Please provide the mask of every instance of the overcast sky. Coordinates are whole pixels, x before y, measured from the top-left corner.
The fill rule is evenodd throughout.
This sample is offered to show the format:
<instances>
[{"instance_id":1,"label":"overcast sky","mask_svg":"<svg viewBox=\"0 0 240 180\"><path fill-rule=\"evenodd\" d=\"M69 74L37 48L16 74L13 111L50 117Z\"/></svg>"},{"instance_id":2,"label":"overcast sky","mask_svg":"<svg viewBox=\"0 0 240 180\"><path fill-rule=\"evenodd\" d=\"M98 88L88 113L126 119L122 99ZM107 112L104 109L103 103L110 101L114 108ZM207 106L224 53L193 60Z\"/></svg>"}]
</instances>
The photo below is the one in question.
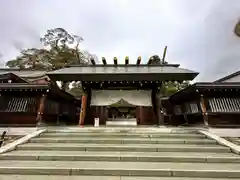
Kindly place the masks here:
<instances>
[{"instance_id":1,"label":"overcast sky","mask_svg":"<svg viewBox=\"0 0 240 180\"><path fill-rule=\"evenodd\" d=\"M154 54L158 54L162 56L164 45L168 46L167 62L172 63L180 63L182 67L194 70L201 73L197 80L202 81L210 81L238 70L240 66L240 39L233 34L233 29L237 21L240 17L240 0L20 0L0 0L0 21L1 27L0 40L0 52L1 64L10 59L18 55L21 48L40 47L39 38L45 33L47 29L59 27L63 28L71 33L79 35L84 38L83 48L100 57L105 56L109 62L116 56L123 62L125 56L129 56L132 63L136 62L137 57L141 56L146 62L148 57Z\"/></svg>"}]
</instances>

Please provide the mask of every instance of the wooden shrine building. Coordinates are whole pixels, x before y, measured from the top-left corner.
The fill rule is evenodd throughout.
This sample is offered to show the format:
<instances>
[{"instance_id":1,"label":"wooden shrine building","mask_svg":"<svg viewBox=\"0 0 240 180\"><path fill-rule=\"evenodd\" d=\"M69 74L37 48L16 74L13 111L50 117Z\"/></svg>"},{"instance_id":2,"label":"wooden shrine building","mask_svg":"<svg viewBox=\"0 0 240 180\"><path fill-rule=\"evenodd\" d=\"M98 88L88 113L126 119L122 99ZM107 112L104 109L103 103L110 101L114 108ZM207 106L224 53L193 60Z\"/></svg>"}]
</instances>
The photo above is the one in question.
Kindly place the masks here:
<instances>
[{"instance_id":1,"label":"wooden shrine building","mask_svg":"<svg viewBox=\"0 0 240 180\"><path fill-rule=\"evenodd\" d=\"M69 94L62 91L57 87L50 85L29 84L25 83L2 83L0 86L0 122L1 126L35 126L43 123L56 125L64 121L65 124L69 123L75 124L74 120L76 115L75 108L75 98Z\"/></svg>"},{"instance_id":2,"label":"wooden shrine building","mask_svg":"<svg viewBox=\"0 0 240 180\"><path fill-rule=\"evenodd\" d=\"M124 64L118 64L116 57L113 64L107 64L105 58L103 58L103 64L97 64L93 61L88 65L71 66L55 71L50 72L12 69L0 69L0 126L34 126L43 124L52 125L93 125L95 117L100 119L100 125L105 125L112 122L130 122L136 125L162 125L162 124L178 126L178 125L195 126L202 125L214 127L240 127L240 91L239 72L211 83L196 83L168 97L161 97L163 82L172 81L181 81L194 79L198 73L185 69L179 68L179 64L156 64L152 63L151 59L145 64L141 64L141 58L138 58L136 64L130 64L127 57ZM62 81L66 83L73 81L79 81L80 85L79 90L83 92L82 99L78 100L73 96L58 87L56 81Z\"/></svg>"},{"instance_id":3,"label":"wooden shrine building","mask_svg":"<svg viewBox=\"0 0 240 180\"><path fill-rule=\"evenodd\" d=\"M232 128L240 126L240 82L215 82L213 83L196 83L174 94L169 98L170 106L168 106L168 110L167 114L171 116L170 124L179 125L183 125L204 124L205 126L216 127L227 127Z\"/></svg>"},{"instance_id":4,"label":"wooden shrine building","mask_svg":"<svg viewBox=\"0 0 240 180\"><path fill-rule=\"evenodd\" d=\"M0 69L0 126L34 126L43 124L58 124L62 123L67 124L76 124L75 119L76 121L76 100L74 97L58 88L54 83L48 83L45 81L46 75L41 75L42 79L38 76L36 81L34 76L35 71L24 70L14 69L8 69ZM31 75L31 80L27 79L28 75ZM23 77L20 76L22 73ZM39 73L36 75L39 76ZM40 84L38 80L40 80Z\"/></svg>"},{"instance_id":5,"label":"wooden shrine building","mask_svg":"<svg viewBox=\"0 0 240 180\"><path fill-rule=\"evenodd\" d=\"M160 106L159 95L161 92L162 83L166 81L176 81L193 80L199 73L185 69L179 68L179 64L156 64L152 63L152 59L149 60L147 64L141 64L141 58L139 57L136 64L129 64L129 59L125 58L125 64L118 64L117 59L114 57L114 64L107 64L106 59L102 58L103 64L96 64L94 60L91 60L92 64L88 65L71 66L51 72L47 74L52 81L62 81L66 82L75 81L81 81L82 86L84 93L82 97L81 111L79 123L82 125L94 125L94 118L99 118L101 126L110 121L134 121L140 125L146 125L163 124L163 118Z\"/></svg>"}]
</instances>

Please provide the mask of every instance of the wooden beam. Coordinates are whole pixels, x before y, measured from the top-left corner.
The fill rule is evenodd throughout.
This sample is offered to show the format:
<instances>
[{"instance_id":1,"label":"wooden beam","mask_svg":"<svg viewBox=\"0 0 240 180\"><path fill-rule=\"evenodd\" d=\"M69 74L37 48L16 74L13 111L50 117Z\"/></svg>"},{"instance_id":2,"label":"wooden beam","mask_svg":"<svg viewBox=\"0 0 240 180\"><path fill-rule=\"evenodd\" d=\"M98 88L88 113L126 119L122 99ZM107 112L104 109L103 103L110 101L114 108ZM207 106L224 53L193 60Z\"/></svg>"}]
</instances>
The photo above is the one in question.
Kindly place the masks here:
<instances>
[{"instance_id":1,"label":"wooden beam","mask_svg":"<svg viewBox=\"0 0 240 180\"><path fill-rule=\"evenodd\" d=\"M102 62L105 66L107 63L105 57L102 57Z\"/></svg>"},{"instance_id":2,"label":"wooden beam","mask_svg":"<svg viewBox=\"0 0 240 180\"><path fill-rule=\"evenodd\" d=\"M163 64L165 61L166 54L167 50L167 46L165 46L162 59Z\"/></svg>"},{"instance_id":3,"label":"wooden beam","mask_svg":"<svg viewBox=\"0 0 240 180\"><path fill-rule=\"evenodd\" d=\"M139 56L137 60L137 65L140 65L141 61L141 56Z\"/></svg>"},{"instance_id":4,"label":"wooden beam","mask_svg":"<svg viewBox=\"0 0 240 180\"><path fill-rule=\"evenodd\" d=\"M96 63L94 59L94 58L91 57L90 60L92 64L92 65L96 65Z\"/></svg>"},{"instance_id":5,"label":"wooden beam","mask_svg":"<svg viewBox=\"0 0 240 180\"><path fill-rule=\"evenodd\" d=\"M129 59L128 55L125 59L125 64L128 65L129 63Z\"/></svg>"},{"instance_id":6,"label":"wooden beam","mask_svg":"<svg viewBox=\"0 0 240 180\"><path fill-rule=\"evenodd\" d=\"M117 57L114 57L114 65L115 65L119 64L117 62Z\"/></svg>"}]
</instances>

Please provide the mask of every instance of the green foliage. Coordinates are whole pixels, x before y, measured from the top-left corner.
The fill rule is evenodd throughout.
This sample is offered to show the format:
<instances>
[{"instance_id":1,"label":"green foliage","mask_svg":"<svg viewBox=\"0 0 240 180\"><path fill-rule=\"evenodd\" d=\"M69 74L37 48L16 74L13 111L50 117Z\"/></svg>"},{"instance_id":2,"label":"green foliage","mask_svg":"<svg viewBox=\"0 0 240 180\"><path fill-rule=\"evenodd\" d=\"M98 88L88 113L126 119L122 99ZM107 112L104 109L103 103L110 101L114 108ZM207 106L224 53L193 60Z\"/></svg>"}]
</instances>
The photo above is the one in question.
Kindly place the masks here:
<instances>
[{"instance_id":1,"label":"green foliage","mask_svg":"<svg viewBox=\"0 0 240 180\"><path fill-rule=\"evenodd\" d=\"M181 83L179 82L165 82L163 85L163 90L162 94L165 96L169 96L189 86L190 85L189 81L185 81Z\"/></svg>"},{"instance_id":2,"label":"green foliage","mask_svg":"<svg viewBox=\"0 0 240 180\"><path fill-rule=\"evenodd\" d=\"M169 96L177 92L182 89L187 88L185 87L189 86L189 82L187 81L185 81L181 83L179 82L166 82L162 84L163 91L160 93L164 96ZM165 58L163 58L162 59L157 55L153 55L152 57L151 55L151 60L152 60L151 64L159 64L164 65L169 63L163 59ZM165 48L165 52L163 53L165 53L164 57L166 54L166 46Z\"/></svg>"},{"instance_id":3,"label":"green foliage","mask_svg":"<svg viewBox=\"0 0 240 180\"><path fill-rule=\"evenodd\" d=\"M23 69L26 68L31 68L36 70L43 69L47 69L48 67L48 60L50 55L48 50L44 49L40 49L32 48L33 49L29 49L21 51L21 53L16 59L8 61L6 64L9 67L13 68L15 67Z\"/></svg>"},{"instance_id":4,"label":"green foliage","mask_svg":"<svg viewBox=\"0 0 240 180\"><path fill-rule=\"evenodd\" d=\"M154 55L149 58L152 60L151 64L168 64L167 61L165 61L162 59L157 55Z\"/></svg>"},{"instance_id":5,"label":"green foliage","mask_svg":"<svg viewBox=\"0 0 240 180\"><path fill-rule=\"evenodd\" d=\"M48 32L39 40L44 44L44 48L40 49L34 48L23 50L17 58L9 61L5 65L12 68L15 67L23 69L42 70L54 70L62 68L68 65L73 65L85 63L88 63L88 61L85 57L80 51L78 47L83 38L78 36L69 34L67 31L61 28L51 29L46 31Z\"/></svg>"},{"instance_id":6,"label":"green foliage","mask_svg":"<svg viewBox=\"0 0 240 180\"><path fill-rule=\"evenodd\" d=\"M41 39L40 37L40 41L44 43L45 47L46 46L56 47L56 48L65 46L67 43L72 44L74 43L74 37L68 33L65 29L60 28L57 28L53 29L47 30L47 32Z\"/></svg>"},{"instance_id":7,"label":"green foliage","mask_svg":"<svg viewBox=\"0 0 240 180\"><path fill-rule=\"evenodd\" d=\"M239 20L235 27L234 31L237 36L240 37L240 20Z\"/></svg>"}]
</instances>

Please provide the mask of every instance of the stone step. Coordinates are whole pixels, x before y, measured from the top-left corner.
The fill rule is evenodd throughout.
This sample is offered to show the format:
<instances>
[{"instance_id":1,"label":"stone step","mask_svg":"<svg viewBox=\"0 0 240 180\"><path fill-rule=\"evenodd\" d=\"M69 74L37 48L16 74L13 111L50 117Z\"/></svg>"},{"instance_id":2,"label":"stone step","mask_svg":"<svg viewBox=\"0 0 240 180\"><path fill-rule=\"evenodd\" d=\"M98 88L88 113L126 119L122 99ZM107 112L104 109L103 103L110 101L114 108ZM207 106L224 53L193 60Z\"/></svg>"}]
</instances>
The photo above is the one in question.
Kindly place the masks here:
<instances>
[{"instance_id":1,"label":"stone step","mask_svg":"<svg viewBox=\"0 0 240 180\"><path fill-rule=\"evenodd\" d=\"M82 144L78 143L26 143L28 144L19 145L16 149L23 150L48 150L53 151L51 150L68 151L118 151L139 152L217 152L230 152L229 148L218 145L203 145L181 144L151 144L151 146L148 145L150 144L123 144L119 145L109 144L94 144L86 143Z\"/></svg>"},{"instance_id":2,"label":"stone step","mask_svg":"<svg viewBox=\"0 0 240 180\"><path fill-rule=\"evenodd\" d=\"M240 178L240 164L232 163L233 164L223 163L171 163L167 162L163 163L143 162L112 162L80 161L8 161L2 160L0 163L0 174L4 174L39 175L84 175L99 176L103 175L108 176L140 176L157 177L161 176L168 177L197 177L206 178L204 177L213 178Z\"/></svg>"},{"instance_id":3,"label":"stone step","mask_svg":"<svg viewBox=\"0 0 240 180\"><path fill-rule=\"evenodd\" d=\"M57 132L56 133L46 132L48 133L44 133L40 136L49 137L115 137L134 138L174 138L193 139L205 138L205 136L200 134L186 133L114 133L108 132L110 133L105 132L101 133L90 133L82 132L84 133L79 132L75 133L74 132L70 133L66 133L62 132L61 133Z\"/></svg>"},{"instance_id":4,"label":"stone step","mask_svg":"<svg viewBox=\"0 0 240 180\"><path fill-rule=\"evenodd\" d=\"M84 137L56 137L52 138L43 136L41 137L31 139L31 142L38 143L95 143L120 144L217 144L217 142L213 140L207 139L192 139L168 138L132 138L134 139L126 138L128 139L122 138L115 138L107 137L103 138L99 137L92 137L88 138Z\"/></svg>"},{"instance_id":5,"label":"stone step","mask_svg":"<svg viewBox=\"0 0 240 180\"><path fill-rule=\"evenodd\" d=\"M230 141L238 145L240 145L240 139L238 138L229 138Z\"/></svg>"},{"instance_id":6,"label":"stone step","mask_svg":"<svg viewBox=\"0 0 240 180\"><path fill-rule=\"evenodd\" d=\"M136 177L118 176L70 176L60 175L62 176L56 175L14 175L0 175L0 180L203 180L202 178L197 178L179 177ZM204 178L204 180L231 180L233 178Z\"/></svg>"},{"instance_id":7,"label":"stone step","mask_svg":"<svg viewBox=\"0 0 240 180\"><path fill-rule=\"evenodd\" d=\"M46 132L56 133L60 132L65 133L85 133L83 132L92 133L101 133L105 132L110 133L108 132L121 133L194 133L198 132L198 129L194 128L178 128L160 127L148 127L150 126L144 127L140 126L136 127L129 127L131 128L123 127L103 127L99 126L101 127L87 127L81 128L83 127L78 127L72 128L74 127L58 127L52 128L54 127L48 127L48 131Z\"/></svg>"},{"instance_id":8,"label":"stone step","mask_svg":"<svg viewBox=\"0 0 240 180\"><path fill-rule=\"evenodd\" d=\"M30 160L37 161L35 160L48 161L112 161L135 162L189 162L222 163L240 163L240 156L232 153L198 153L188 152L187 154L184 152L147 152L149 153L143 152L96 152L74 151L22 151L18 150L20 151L15 151L7 153L0 155L0 160Z\"/></svg>"}]
</instances>

